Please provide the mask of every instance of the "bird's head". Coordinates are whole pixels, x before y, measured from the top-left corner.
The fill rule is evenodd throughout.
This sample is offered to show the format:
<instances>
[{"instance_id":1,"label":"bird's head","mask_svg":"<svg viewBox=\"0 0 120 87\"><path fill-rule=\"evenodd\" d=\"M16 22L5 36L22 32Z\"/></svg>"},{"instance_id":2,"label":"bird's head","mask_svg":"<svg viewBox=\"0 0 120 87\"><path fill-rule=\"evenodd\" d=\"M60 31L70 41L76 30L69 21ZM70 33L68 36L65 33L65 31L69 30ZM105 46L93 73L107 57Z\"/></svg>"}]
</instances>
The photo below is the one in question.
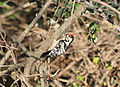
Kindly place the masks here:
<instances>
[{"instance_id":1,"label":"bird's head","mask_svg":"<svg viewBox=\"0 0 120 87\"><path fill-rule=\"evenodd\" d=\"M71 43L74 39L73 35L71 34L65 34L66 37L65 38L68 43Z\"/></svg>"}]
</instances>

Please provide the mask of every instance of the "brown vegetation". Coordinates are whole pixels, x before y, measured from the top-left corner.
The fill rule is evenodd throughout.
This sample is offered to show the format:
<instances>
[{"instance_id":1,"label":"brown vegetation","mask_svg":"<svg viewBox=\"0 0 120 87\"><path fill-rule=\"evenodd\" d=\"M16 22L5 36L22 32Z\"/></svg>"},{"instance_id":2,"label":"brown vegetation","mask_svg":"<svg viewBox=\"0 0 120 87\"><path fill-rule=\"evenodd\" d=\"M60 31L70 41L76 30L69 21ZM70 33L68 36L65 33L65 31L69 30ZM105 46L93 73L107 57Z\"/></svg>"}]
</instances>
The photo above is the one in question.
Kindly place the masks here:
<instances>
[{"instance_id":1,"label":"brown vegetation","mask_svg":"<svg viewBox=\"0 0 120 87\"><path fill-rule=\"evenodd\" d=\"M78 86L91 87L120 87L120 39L119 32L116 27L98 15L89 13L82 14L88 6L85 2L80 2L85 5L79 7L75 12L71 8L71 16L67 17L66 22L62 17L56 17L56 12L58 7L62 6L63 2L59 2L58 1L59 5L51 0L47 0L47 2L44 0L40 0L42 7L43 8L38 8L36 2L30 3L26 0L15 0L12 2L16 3L17 7L15 7L8 5L0 5L2 9L6 7L11 11L3 12L0 16L0 86L14 87L16 83L17 87L34 87L32 86L45 87L49 86L52 87L78 87L74 85L77 84ZM43 52L47 51L50 47L54 40L58 39L62 34L68 32L74 35L74 40L70 48L62 55L57 57L50 60L50 65L51 70L49 71L46 67L50 66L46 63L49 61L43 58L40 58ZM96 43L90 42L88 39L88 28L86 25L93 21L99 26L100 33L97 33L97 39ZM116 9L109 5L104 3L107 0L103 0L104 2L96 1L109 9L110 9L118 15L118 19L115 17L113 17L113 21L120 27L119 19L120 15L120 11L116 10ZM60 26L56 30L54 26L57 24L51 24L48 19L48 15L54 20L58 18L59 21L62 20ZM98 63L94 63L93 60L94 57L100 57ZM57 8L50 8L51 4L55 4ZM40 26L35 26L38 21L40 22ZM39 9L41 11L35 16ZM73 0L68 0L70 4ZM110 70L108 67L111 66ZM72 2L75 3L75 0ZM107 83L107 86L104 85ZM6 3L10 0L6 1ZM90 0L95 1L97 0Z\"/></svg>"}]
</instances>

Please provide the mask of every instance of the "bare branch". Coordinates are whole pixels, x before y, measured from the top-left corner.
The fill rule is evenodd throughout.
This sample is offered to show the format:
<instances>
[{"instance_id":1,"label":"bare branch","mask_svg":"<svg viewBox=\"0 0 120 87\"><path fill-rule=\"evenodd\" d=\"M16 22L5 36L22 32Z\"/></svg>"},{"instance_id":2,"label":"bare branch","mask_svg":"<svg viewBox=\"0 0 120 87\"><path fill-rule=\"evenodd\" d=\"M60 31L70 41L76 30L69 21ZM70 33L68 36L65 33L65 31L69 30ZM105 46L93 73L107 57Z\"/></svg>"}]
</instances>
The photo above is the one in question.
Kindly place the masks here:
<instances>
[{"instance_id":1,"label":"bare branch","mask_svg":"<svg viewBox=\"0 0 120 87\"><path fill-rule=\"evenodd\" d=\"M47 8L52 2L52 0L48 0L47 2L43 7L36 17L35 17L31 23L28 28L26 28L24 32L20 35L17 41L20 43L25 37L27 33L31 30L39 19L40 18Z\"/></svg>"},{"instance_id":2,"label":"bare branch","mask_svg":"<svg viewBox=\"0 0 120 87\"><path fill-rule=\"evenodd\" d=\"M114 8L107 4L101 1L97 0L91 0L93 1L103 5L107 7L118 14L119 16L120 14L120 12Z\"/></svg>"}]
</instances>

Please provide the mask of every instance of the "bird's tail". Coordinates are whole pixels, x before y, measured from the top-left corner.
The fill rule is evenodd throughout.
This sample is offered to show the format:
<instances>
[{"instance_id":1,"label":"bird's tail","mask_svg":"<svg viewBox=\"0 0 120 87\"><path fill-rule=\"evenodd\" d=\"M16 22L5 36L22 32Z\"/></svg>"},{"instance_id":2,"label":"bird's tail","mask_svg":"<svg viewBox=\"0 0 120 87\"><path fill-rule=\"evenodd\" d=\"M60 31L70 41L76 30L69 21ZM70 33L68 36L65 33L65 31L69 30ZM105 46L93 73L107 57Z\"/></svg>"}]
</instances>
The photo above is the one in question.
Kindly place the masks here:
<instances>
[{"instance_id":1,"label":"bird's tail","mask_svg":"<svg viewBox=\"0 0 120 87\"><path fill-rule=\"evenodd\" d=\"M43 53L40 57L40 58L44 57L42 58L47 58L51 56L47 55L51 52L49 51L47 51Z\"/></svg>"}]
</instances>

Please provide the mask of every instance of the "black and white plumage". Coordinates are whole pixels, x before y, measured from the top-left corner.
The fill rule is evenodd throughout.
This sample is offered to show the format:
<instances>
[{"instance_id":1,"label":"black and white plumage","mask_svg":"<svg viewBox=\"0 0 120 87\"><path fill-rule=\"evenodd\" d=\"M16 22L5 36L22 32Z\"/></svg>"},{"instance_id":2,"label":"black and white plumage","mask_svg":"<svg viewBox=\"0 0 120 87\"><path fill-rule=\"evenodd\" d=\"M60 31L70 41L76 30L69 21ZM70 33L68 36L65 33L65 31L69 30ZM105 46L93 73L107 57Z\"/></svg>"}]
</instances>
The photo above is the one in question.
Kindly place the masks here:
<instances>
[{"instance_id":1,"label":"black and white plumage","mask_svg":"<svg viewBox=\"0 0 120 87\"><path fill-rule=\"evenodd\" d=\"M56 43L56 45L50 50L44 53L43 53L41 57L46 57L46 58L50 57L53 58L58 56L62 54L69 48L71 43L72 43L74 39L72 34L65 34L65 36L63 38L58 41L58 43Z\"/></svg>"}]
</instances>

